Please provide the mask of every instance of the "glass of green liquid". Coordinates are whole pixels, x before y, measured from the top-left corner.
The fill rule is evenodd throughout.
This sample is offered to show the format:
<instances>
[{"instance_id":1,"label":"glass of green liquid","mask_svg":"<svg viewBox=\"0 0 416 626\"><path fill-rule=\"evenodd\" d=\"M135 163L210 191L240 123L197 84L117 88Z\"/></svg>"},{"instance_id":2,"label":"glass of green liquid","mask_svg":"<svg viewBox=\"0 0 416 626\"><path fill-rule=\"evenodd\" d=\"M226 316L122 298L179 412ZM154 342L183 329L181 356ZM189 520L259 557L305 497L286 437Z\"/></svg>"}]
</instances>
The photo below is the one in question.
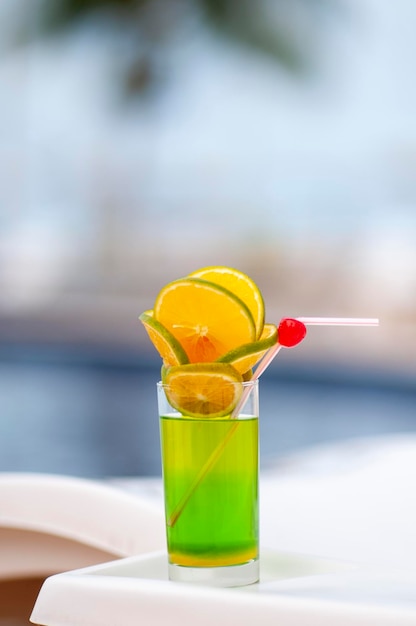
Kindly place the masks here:
<instances>
[{"instance_id":1,"label":"glass of green liquid","mask_svg":"<svg viewBox=\"0 0 416 626\"><path fill-rule=\"evenodd\" d=\"M169 579L177 581L197 583L214 586L227 587L247 585L257 582L259 578L259 533L258 488L259 445L258 426L258 380L241 383L244 388L242 399L233 415L218 417L190 417L174 409L168 402L166 385L158 383L158 397L168 556Z\"/></svg>"}]
</instances>

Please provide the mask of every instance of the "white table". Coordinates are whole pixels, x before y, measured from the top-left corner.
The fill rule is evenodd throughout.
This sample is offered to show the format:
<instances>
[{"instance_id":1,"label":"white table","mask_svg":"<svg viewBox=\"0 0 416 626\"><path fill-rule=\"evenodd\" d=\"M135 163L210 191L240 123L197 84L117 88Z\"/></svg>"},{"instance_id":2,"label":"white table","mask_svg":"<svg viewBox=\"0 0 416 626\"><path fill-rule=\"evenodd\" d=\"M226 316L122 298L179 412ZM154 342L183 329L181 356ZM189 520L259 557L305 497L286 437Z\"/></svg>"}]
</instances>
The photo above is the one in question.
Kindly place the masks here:
<instances>
[{"instance_id":1,"label":"white table","mask_svg":"<svg viewBox=\"0 0 416 626\"><path fill-rule=\"evenodd\" d=\"M54 576L48 580L40 594L32 618L36 622L50 626L75 626L89 624L133 626L141 621L149 626L193 624L197 626L236 623L242 626L254 623L261 625L304 626L314 624L333 626L372 625L416 625L416 436L395 437L353 441L303 452L284 459L261 475L261 520L262 576L260 584L245 588L224 590L210 589L169 582L166 576L166 558L160 551ZM114 481L121 489L148 501L156 508L162 509L162 492L160 480Z\"/></svg>"}]
</instances>

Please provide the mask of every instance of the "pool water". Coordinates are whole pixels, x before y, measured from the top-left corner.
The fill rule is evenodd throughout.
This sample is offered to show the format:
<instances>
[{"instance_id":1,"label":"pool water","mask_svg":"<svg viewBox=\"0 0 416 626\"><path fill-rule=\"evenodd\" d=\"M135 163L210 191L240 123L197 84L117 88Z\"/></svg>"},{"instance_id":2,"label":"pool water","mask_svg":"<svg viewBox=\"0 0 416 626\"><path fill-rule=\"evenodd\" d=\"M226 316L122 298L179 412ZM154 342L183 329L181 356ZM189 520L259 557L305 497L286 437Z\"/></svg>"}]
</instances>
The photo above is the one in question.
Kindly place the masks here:
<instances>
[{"instance_id":1,"label":"pool water","mask_svg":"<svg viewBox=\"0 0 416 626\"><path fill-rule=\"evenodd\" d=\"M111 359L98 354L81 355L73 352L13 350L9 347L0 358L0 471L23 471L57 473L88 477L133 476L157 476L161 474L160 463L159 426L157 416L156 385L160 372L160 363L154 360L139 362L128 357ZM306 366L295 371L280 367L269 370L260 381L260 432L261 466L266 467L284 454L317 444L378 434L416 432L416 386L398 381L389 384L371 374Z\"/></svg>"}]
</instances>

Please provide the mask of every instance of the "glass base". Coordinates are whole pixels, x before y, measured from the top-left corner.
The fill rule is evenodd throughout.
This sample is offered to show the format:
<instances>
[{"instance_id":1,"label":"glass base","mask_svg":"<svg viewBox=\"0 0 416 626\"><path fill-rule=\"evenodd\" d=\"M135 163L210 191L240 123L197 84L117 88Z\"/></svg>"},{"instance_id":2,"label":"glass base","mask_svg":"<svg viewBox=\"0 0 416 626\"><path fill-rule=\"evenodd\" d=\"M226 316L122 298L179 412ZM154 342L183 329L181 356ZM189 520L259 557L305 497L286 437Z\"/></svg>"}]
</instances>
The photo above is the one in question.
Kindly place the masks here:
<instances>
[{"instance_id":1,"label":"glass base","mask_svg":"<svg viewBox=\"0 0 416 626\"><path fill-rule=\"evenodd\" d=\"M214 567L190 567L177 565L170 563L168 565L169 579L173 581L197 584L215 587L235 587L253 584L259 581L259 561L257 559L241 565Z\"/></svg>"}]
</instances>

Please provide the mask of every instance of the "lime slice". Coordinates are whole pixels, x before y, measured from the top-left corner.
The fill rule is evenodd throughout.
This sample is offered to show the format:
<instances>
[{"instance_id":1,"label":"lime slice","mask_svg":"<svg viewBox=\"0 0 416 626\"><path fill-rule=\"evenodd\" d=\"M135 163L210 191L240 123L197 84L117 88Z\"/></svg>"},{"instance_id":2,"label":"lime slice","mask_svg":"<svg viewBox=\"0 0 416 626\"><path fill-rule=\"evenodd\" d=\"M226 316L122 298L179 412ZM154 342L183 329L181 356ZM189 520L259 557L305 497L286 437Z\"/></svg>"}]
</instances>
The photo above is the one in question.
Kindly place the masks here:
<instances>
[{"instance_id":1,"label":"lime slice","mask_svg":"<svg viewBox=\"0 0 416 626\"><path fill-rule=\"evenodd\" d=\"M260 338L263 329L265 316L265 307L263 298L260 290L254 281L244 273L236 269L224 266L208 266L192 272L189 276L203 279L222 286L226 288L246 304L252 315L256 329L256 339Z\"/></svg>"},{"instance_id":2,"label":"lime slice","mask_svg":"<svg viewBox=\"0 0 416 626\"><path fill-rule=\"evenodd\" d=\"M241 375L229 364L215 363L203 363L199 364L189 364L167 368L164 373L164 382L166 395L171 406L186 416L201 418L216 418L230 415L241 397L243 390Z\"/></svg>"},{"instance_id":3,"label":"lime slice","mask_svg":"<svg viewBox=\"0 0 416 626\"><path fill-rule=\"evenodd\" d=\"M267 350L277 343L278 339L277 327L273 324L265 324L262 335L258 341L253 342L242 345L232 350L218 358L216 362L223 363L229 363L239 372L244 376L260 360Z\"/></svg>"},{"instance_id":4,"label":"lime slice","mask_svg":"<svg viewBox=\"0 0 416 626\"><path fill-rule=\"evenodd\" d=\"M142 313L139 317L139 319L144 326L150 339L163 360L164 364L169 366L185 364L189 362L186 353L177 339L158 321L153 317L153 311L149 310Z\"/></svg>"},{"instance_id":5,"label":"lime slice","mask_svg":"<svg viewBox=\"0 0 416 626\"><path fill-rule=\"evenodd\" d=\"M185 351L190 362L194 363L213 362L221 355L238 346L256 340L256 330L252 316L248 308L238 297L222 286L203 280L195 278L183 278L168 284L161 290L156 299L154 307L154 318L164 326L177 340Z\"/></svg>"}]
</instances>

